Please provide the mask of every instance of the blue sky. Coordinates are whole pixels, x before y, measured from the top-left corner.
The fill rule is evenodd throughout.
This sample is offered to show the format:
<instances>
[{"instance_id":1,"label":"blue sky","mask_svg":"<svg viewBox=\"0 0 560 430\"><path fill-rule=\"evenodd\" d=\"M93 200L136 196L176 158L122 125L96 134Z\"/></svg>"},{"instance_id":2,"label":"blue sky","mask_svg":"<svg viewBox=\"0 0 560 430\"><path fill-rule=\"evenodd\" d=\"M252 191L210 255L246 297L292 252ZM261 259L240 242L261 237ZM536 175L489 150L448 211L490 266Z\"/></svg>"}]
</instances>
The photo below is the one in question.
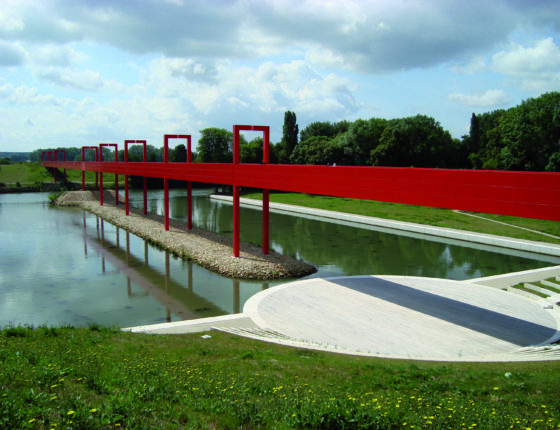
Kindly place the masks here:
<instances>
[{"instance_id":1,"label":"blue sky","mask_svg":"<svg viewBox=\"0 0 560 430\"><path fill-rule=\"evenodd\" d=\"M422 114L433 116L457 138L468 132L471 114L515 106L523 100L550 91L560 91L560 2L556 0L447 0L431 1L409 0L344 1L336 0L81 0L0 0L0 151L30 151L41 147L93 145L102 142L116 142L121 146L124 139L147 139L153 146L161 146L163 134L190 133L197 142L200 130L209 126L231 129L233 124L270 125L273 143L281 139L284 111L295 111L300 129L315 121L334 121L376 117L393 118Z\"/></svg>"}]
</instances>

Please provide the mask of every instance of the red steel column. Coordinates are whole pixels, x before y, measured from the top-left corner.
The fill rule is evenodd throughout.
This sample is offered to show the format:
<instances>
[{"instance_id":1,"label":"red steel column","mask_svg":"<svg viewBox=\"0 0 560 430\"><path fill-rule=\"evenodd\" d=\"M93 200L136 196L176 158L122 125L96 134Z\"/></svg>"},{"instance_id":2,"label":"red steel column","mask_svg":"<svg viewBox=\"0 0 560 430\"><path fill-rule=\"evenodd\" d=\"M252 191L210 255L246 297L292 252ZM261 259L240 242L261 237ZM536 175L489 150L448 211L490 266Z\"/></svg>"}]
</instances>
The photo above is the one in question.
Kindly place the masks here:
<instances>
[{"instance_id":1,"label":"red steel column","mask_svg":"<svg viewBox=\"0 0 560 430\"><path fill-rule=\"evenodd\" d=\"M263 211L262 226L262 249L264 255L269 255L269 189L263 189L263 196L262 198L263 202L262 213ZM264 126L262 132L263 130L263 164L265 165L269 163L269 151L270 129L268 126Z\"/></svg>"},{"instance_id":2,"label":"red steel column","mask_svg":"<svg viewBox=\"0 0 560 430\"><path fill-rule=\"evenodd\" d=\"M124 174L125 190L125 215L129 217L129 192L128 175ZM128 145L129 141L125 139L124 143L125 147L124 148L124 162L128 164Z\"/></svg>"},{"instance_id":3,"label":"red steel column","mask_svg":"<svg viewBox=\"0 0 560 430\"><path fill-rule=\"evenodd\" d=\"M85 153L85 149L86 148L82 147L82 191L85 191Z\"/></svg>"},{"instance_id":4,"label":"red steel column","mask_svg":"<svg viewBox=\"0 0 560 430\"><path fill-rule=\"evenodd\" d=\"M165 231L169 231L169 182L166 177L164 180L164 208L165 216ZM164 135L164 163L168 163L168 135Z\"/></svg>"},{"instance_id":5,"label":"red steel column","mask_svg":"<svg viewBox=\"0 0 560 430\"><path fill-rule=\"evenodd\" d=\"M187 229L192 231L192 190L191 181L187 181L187 213L188 211L187 218ZM188 135L187 140L187 161L186 159L187 164L190 164L192 160L191 161L192 156L191 149L191 137L192 136Z\"/></svg>"},{"instance_id":6,"label":"red steel column","mask_svg":"<svg viewBox=\"0 0 560 430\"><path fill-rule=\"evenodd\" d=\"M144 210L144 214L147 214L147 177L143 176L143 198ZM143 162L146 163L147 161L147 143L145 140L143 143Z\"/></svg>"},{"instance_id":7,"label":"red steel column","mask_svg":"<svg viewBox=\"0 0 560 430\"><path fill-rule=\"evenodd\" d=\"M233 185L233 257L239 258L240 251L239 253L240 243L240 231L239 208L240 204L239 193L239 187L236 183L235 172L235 167L239 164L240 158L239 149L239 126L235 125L233 127L233 165L234 170Z\"/></svg>"},{"instance_id":8,"label":"red steel column","mask_svg":"<svg viewBox=\"0 0 560 430\"><path fill-rule=\"evenodd\" d=\"M100 205L103 206L103 172L101 172L99 183L100 197ZM103 163L103 144L100 144L99 147L99 162Z\"/></svg>"},{"instance_id":9,"label":"red steel column","mask_svg":"<svg viewBox=\"0 0 560 430\"><path fill-rule=\"evenodd\" d=\"M117 207L119 203L118 186L118 173L116 173L115 176L115 204ZM114 144L115 156L115 162L118 162L118 145L116 144Z\"/></svg>"}]
</instances>

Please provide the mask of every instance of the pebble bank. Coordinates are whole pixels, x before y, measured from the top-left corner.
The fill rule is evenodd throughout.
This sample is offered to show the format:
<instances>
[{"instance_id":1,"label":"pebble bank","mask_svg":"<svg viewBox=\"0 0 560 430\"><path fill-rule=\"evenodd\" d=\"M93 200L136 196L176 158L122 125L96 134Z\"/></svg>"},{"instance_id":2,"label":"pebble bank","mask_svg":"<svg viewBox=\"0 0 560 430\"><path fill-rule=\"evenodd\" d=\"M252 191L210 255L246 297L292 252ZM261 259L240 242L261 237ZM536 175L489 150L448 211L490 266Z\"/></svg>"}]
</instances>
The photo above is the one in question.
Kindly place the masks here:
<instances>
[{"instance_id":1,"label":"pebble bank","mask_svg":"<svg viewBox=\"0 0 560 430\"><path fill-rule=\"evenodd\" d=\"M261 248L244 242L240 242L240 258L232 257L232 239L194 227L189 231L184 223L170 219L170 231L164 231L164 217L152 214L144 215L138 209L130 208L130 216L125 216L124 203L114 206L115 198L113 190L104 190L104 206L99 205L99 191L69 191L64 193L55 200L54 204L60 206L75 206L80 207L98 216L114 225L124 229L182 258L191 260L202 267L224 276L235 278L260 280L303 277L317 271L315 267L299 260L273 252L263 256Z\"/></svg>"}]
</instances>

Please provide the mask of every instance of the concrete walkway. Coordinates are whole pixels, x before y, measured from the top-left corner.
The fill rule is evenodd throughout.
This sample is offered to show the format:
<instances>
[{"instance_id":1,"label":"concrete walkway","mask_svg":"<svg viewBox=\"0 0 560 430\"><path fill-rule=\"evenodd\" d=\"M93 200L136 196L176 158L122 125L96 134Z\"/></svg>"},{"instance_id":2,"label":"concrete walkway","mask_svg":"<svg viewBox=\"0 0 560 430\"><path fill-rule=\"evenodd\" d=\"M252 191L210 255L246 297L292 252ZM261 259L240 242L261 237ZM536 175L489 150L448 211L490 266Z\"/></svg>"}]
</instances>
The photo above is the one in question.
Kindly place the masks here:
<instances>
[{"instance_id":1,"label":"concrete walkway","mask_svg":"<svg viewBox=\"0 0 560 430\"><path fill-rule=\"evenodd\" d=\"M545 309L536 302L493 288L463 282L437 279L388 276L362 276L307 280L290 283L258 293L246 302L244 311L260 328L281 333L289 338L319 345L328 350L386 357L431 360L454 360L480 361L504 358L526 347L549 343L560 334L560 315L556 309Z\"/></svg>"},{"instance_id":2,"label":"concrete walkway","mask_svg":"<svg viewBox=\"0 0 560 430\"><path fill-rule=\"evenodd\" d=\"M470 282L428 278L390 276L359 276L323 279L319 278L293 282L263 291L247 300L242 314L200 320L131 328L135 332L160 333L184 333L217 329L245 336L287 345L351 354L395 358L446 361L507 361L545 359L560 359L560 346L548 346L541 350L538 345L547 345L560 338L560 312L557 306L544 306L539 302L494 288L475 284Z\"/></svg>"}]
</instances>

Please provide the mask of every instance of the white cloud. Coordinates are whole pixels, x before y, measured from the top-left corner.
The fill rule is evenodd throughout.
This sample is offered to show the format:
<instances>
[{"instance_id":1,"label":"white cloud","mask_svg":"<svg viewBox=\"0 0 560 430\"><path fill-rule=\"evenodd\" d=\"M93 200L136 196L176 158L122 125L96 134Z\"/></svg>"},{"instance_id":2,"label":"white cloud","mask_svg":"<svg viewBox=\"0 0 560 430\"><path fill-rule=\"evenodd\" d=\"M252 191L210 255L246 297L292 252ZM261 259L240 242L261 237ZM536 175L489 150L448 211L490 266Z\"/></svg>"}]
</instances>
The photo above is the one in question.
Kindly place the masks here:
<instances>
[{"instance_id":1,"label":"white cloud","mask_svg":"<svg viewBox=\"0 0 560 430\"><path fill-rule=\"evenodd\" d=\"M497 90L487 90L484 94L478 95L469 95L461 93L453 93L448 95L449 99L456 101L462 104L470 106L483 107L492 107L504 105L509 103L509 98L507 94L502 90Z\"/></svg>"},{"instance_id":2,"label":"white cloud","mask_svg":"<svg viewBox=\"0 0 560 430\"><path fill-rule=\"evenodd\" d=\"M30 47L30 56L34 62L43 65L65 67L73 66L83 61L88 57L85 54L81 53L66 45L58 45L51 43L47 43L49 44Z\"/></svg>"},{"instance_id":3,"label":"white cloud","mask_svg":"<svg viewBox=\"0 0 560 430\"><path fill-rule=\"evenodd\" d=\"M0 85L0 100L3 100L11 104L22 105L30 104L35 105L60 105L67 102L59 99L52 95L48 95L40 94L36 88L21 86L15 87L9 84Z\"/></svg>"},{"instance_id":4,"label":"white cloud","mask_svg":"<svg viewBox=\"0 0 560 430\"><path fill-rule=\"evenodd\" d=\"M550 77L557 76L560 71L560 50L551 37L550 37L537 42L534 47L527 48L522 46L516 46L509 51L501 51L494 55L492 59L492 66L495 71L508 75L519 77Z\"/></svg>"},{"instance_id":5,"label":"white cloud","mask_svg":"<svg viewBox=\"0 0 560 430\"><path fill-rule=\"evenodd\" d=\"M325 61L339 63L342 57L346 68L369 72L381 72L431 66L441 62L457 60L493 46L502 41L521 23L557 23L545 6L531 2L531 6L505 0L496 0L490 9L486 0L472 0L468 2L427 2L419 0L366 1L310 0L255 0L217 1L191 0L187 2L147 0L79 2L72 0L46 0L41 2L8 2L7 12L2 17L12 23L9 28L0 28L0 37L24 42L43 43L50 41L58 43L89 41L105 44L134 53L147 54L162 54L168 57L211 57L223 59L254 58L292 50L316 51L310 54L317 60L321 51L327 53Z\"/></svg>"},{"instance_id":6,"label":"white cloud","mask_svg":"<svg viewBox=\"0 0 560 430\"><path fill-rule=\"evenodd\" d=\"M560 90L560 49L555 43L552 37L537 41L533 47L526 47L518 45L507 51L500 51L492 57L492 69L496 72L501 73L514 79L522 88L534 91Z\"/></svg>"},{"instance_id":7,"label":"white cloud","mask_svg":"<svg viewBox=\"0 0 560 430\"><path fill-rule=\"evenodd\" d=\"M124 87L116 82L104 79L100 73L95 71L56 67L53 66L42 69L38 69L36 73L39 77L62 87L66 87L82 91L97 91L106 89L113 91L122 91Z\"/></svg>"}]
</instances>

